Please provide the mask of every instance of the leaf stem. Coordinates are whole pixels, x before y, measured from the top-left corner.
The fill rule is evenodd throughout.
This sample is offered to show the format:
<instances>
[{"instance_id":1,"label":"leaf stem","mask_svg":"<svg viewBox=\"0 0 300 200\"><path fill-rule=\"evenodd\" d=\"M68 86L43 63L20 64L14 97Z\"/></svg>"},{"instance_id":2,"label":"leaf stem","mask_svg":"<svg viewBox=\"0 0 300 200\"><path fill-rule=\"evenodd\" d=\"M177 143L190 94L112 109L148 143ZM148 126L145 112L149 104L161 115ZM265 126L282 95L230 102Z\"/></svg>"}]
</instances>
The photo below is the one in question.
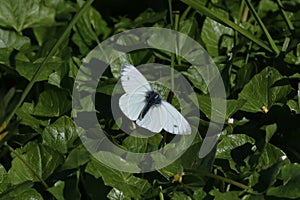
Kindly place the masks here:
<instances>
[{"instance_id":1,"label":"leaf stem","mask_svg":"<svg viewBox=\"0 0 300 200\"><path fill-rule=\"evenodd\" d=\"M173 52L171 52L171 91L175 90L174 89L174 64L175 56ZM172 4L172 0L168 0L169 5L169 9L170 17L171 28L174 30L175 25L174 24L173 13ZM177 39L176 39L175 44L176 46L176 43ZM175 46L175 50L176 52L176 48Z\"/></svg>"},{"instance_id":2,"label":"leaf stem","mask_svg":"<svg viewBox=\"0 0 300 200\"><path fill-rule=\"evenodd\" d=\"M253 15L260 27L262 29L266 36L269 44L271 47L273 51L276 55L279 55L280 52L271 36L268 31L267 29L258 15L254 8L250 2L250 0L245 0L246 3L250 11Z\"/></svg>"},{"instance_id":3,"label":"leaf stem","mask_svg":"<svg viewBox=\"0 0 300 200\"><path fill-rule=\"evenodd\" d=\"M44 182L43 178L38 175L28 162L27 162L22 158L20 154L15 151L11 146L6 143L5 145L9 150L10 151L16 155L24 164L42 184L47 190L49 187L45 181Z\"/></svg>"},{"instance_id":4,"label":"leaf stem","mask_svg":"<svg viewBox=\"0 0 300 200\"><path fill-rule=\"evenodd\" d=\"M233 22L219 15L206 7L199 4L198 0L180 0L183 2L192 7L200 13L220 23L233 29L237 31L242 35L255 43L266 50L270 52L275 52L269 46L248 31L242 28Z\"/></svg>"},{"instance_id":5,"label":"leaf stem","mask_svg":"<svg viewBox=\"0 0 300 200\"><path fill-rule=\"evenodd\" d=\"M217 175L201 170L197 169L184 169L184 173L189 173L189 172L201 174L201 175L212 178L220 180L225 182L236 186L242 189L243 189L247 190L252 191L252 188L248 186L241 183L235 181L231 179L227 178Z\"/></svg>"},{"instance_id":6,"label":"leaf stem","mask_svg":"<svg viewBox=\"0 0 300 200\"><path fill-rule=\"evenodd\" d=\"M298 99L298 106L300 110L300 81L298 84L298 89L297 93Z\"/></svg>"},{"instance_id":7,"label":"leaf stem","mask_svg":"<svg viewBox=\"0 0 300 200\"><path fill-rule=\"evenodd\" d=\"M282 13L284 19L287 24L290 31L292 32L294 31L294 27L292 23L288 17L286 13L283 8L282 2L279 0L277 0L277 4L281 12L281 15Z\"/></svg>"},{"instance_id":8,"label":"leaf stem","mask_svg":"<svg viewBox=\"0 0 300 200\"><path fill-rule=\"evenodd\" d=\"M173 13L172 4L172 0L168 0L169 11L171 28L173 29L174 28Z\"/></svg>"},{"instance_id":9,"label":"leaf stem","mask_svg":"<svg viewBox=\"0 0 300 200\"><path fill-rule=\"evenodd\" d=\"M39 66L32 78L24 90L17 104L10 114L6 120L7 123L9 123L12 118L15 114L18 109L21 105L33 86L36 81L38 77L41 73L44 68L45 65L52 56L54 56L57 51L62 43L65 41L68 36L68 35L72 28L76 23L85 11L86 11L93 1L94 0L88 0L80 9L76 14L67 27L61 36L55 44L51 50L47 55L43 61Z\"/></svg>"},{"instance_id":10,"label":"leaf stem","mask_svg":"<svg viewBox=\"0 0 300 200\"><path fill-rule=\"evenodd\" d=\"M191 9L191 6L188 6L188 7L182 14L180 18L180 22L181 21L185 20L187 16Z\"/></svg>"}]
</instances>

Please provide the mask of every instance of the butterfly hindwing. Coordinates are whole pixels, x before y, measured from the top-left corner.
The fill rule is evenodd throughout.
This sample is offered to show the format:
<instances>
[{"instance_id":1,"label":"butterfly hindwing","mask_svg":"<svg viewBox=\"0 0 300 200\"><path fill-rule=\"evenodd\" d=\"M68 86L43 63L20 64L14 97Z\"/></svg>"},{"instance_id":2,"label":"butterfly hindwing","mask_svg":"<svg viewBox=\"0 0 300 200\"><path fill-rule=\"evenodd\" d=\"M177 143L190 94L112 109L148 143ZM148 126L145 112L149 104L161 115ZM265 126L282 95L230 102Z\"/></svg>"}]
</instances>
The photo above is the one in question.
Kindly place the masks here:
<instances>
[{"instance_id":1,"label":"butterfly hindwing","mask_svg":"<svg viewBox=\"0 0 300 200\"><path fill-rule=\"evenodd\" d=\"M170 133L183 135L192 133L191 132L191 128L188 122L187 121L178 110L169 103L163 100L162 99L161 107L165 110L166 114L166 121L163 127L166 131Z\"/></svg>"},{"instance_id":2,"label":"butterfly hindwing","mask_svg":"<svg viewBox=\"0 0 300 200\"><path fill-rule=\"evenodd\" d=\"M119 106L122 111L129 119L133 121L137 120L139 116L146 104L145 99L145 95L143 94L132 94L126 93L120 97L119 102Z\"/></svg>"},{"instance_id":3,"label":"butterfly hindwing","mask_svg":"<svg viewBox=\"0 0 300 200\"><path fill-rule=\"evenodd\" d=\"M158 105L154 105L150 107L150 108L143 118L136 121L137 125L138 125L153 132L155 132L157 133L161 131L162 130L166 120L167 115L166 110L162 108L160 104Z\"/></svg>"}]
</instances>

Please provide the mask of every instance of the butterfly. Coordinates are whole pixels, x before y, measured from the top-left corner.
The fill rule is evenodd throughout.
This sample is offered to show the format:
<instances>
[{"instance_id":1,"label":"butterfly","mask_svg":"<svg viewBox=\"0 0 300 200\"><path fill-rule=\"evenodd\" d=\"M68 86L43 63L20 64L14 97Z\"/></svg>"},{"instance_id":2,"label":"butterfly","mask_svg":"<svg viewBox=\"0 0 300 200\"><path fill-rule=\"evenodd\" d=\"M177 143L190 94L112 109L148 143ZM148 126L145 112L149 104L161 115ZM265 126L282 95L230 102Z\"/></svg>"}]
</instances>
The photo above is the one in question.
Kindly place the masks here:
<instances>
[{"instance_id":1,"label":"butterfly","mask_svg":"<svg viewBox=\"0 0 300 200\"><path fill-rule=\"evenodd\" d=\"M139 126L149 130L150 132L158 133L162 131L162 129L170 133L184 135L191 134L191 129L190 125L187 120L183 117L179 111L169 103L161 98L159 94L153 90L147 80L133 65L125 63L126 64L122 64L121 77L121 83L123 88L125 92L119 99L119 106L121 110L130 120L134 121Z\"/></svg>"}]
</instances>

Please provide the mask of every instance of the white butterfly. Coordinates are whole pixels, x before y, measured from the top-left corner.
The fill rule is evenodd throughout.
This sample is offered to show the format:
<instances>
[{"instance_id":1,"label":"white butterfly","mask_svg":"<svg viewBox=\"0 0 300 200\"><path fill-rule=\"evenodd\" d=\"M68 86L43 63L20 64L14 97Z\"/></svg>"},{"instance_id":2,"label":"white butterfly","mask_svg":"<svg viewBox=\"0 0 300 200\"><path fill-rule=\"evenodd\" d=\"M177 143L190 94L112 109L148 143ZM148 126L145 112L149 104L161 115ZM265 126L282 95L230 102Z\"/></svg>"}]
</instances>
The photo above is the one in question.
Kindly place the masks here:
<instances>
[{"instance_id":1,"label":"white butterfly","mask_svg":"<svg viewBox=\"0 0 300 200\"><path fill-rule=\"evenodd\" d=\"M191 128L189 124L186 119L182 116L180 112L174 108L171 104L162 99L159 94L153 91L149 83L143 75L133 66L129 64L122 64L121 81L123 88L126 93L121 96L119 100L119 106L122 111L130 120L135 121L137 125L156 133L160 132L163 129L170 133L177 134L182 134L182 135L191 133Z\"/></svg>"}]
</instances>

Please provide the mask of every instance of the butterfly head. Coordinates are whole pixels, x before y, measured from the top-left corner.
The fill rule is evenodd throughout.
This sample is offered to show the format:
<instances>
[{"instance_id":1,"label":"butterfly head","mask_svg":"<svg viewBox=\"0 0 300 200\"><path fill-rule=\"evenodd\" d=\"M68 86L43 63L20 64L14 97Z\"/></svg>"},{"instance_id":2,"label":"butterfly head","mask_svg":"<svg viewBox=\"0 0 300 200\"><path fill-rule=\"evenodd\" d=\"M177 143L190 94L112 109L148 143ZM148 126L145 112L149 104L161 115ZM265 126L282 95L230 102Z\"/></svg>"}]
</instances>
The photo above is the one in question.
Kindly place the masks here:
<instances>
[{"instance_id":1,"label":"butterfly head","mask_svg":"<svg viewBox=\"0 0 300 200\"><path fill-rule=\"evenodd\" d=\"M152 91L147 92L146 97L145 95L145 100L150 106L152 105L159 104L161 103L161 99L160 95L156 92L152 90Z\"/></svg>"}]
</instances>

